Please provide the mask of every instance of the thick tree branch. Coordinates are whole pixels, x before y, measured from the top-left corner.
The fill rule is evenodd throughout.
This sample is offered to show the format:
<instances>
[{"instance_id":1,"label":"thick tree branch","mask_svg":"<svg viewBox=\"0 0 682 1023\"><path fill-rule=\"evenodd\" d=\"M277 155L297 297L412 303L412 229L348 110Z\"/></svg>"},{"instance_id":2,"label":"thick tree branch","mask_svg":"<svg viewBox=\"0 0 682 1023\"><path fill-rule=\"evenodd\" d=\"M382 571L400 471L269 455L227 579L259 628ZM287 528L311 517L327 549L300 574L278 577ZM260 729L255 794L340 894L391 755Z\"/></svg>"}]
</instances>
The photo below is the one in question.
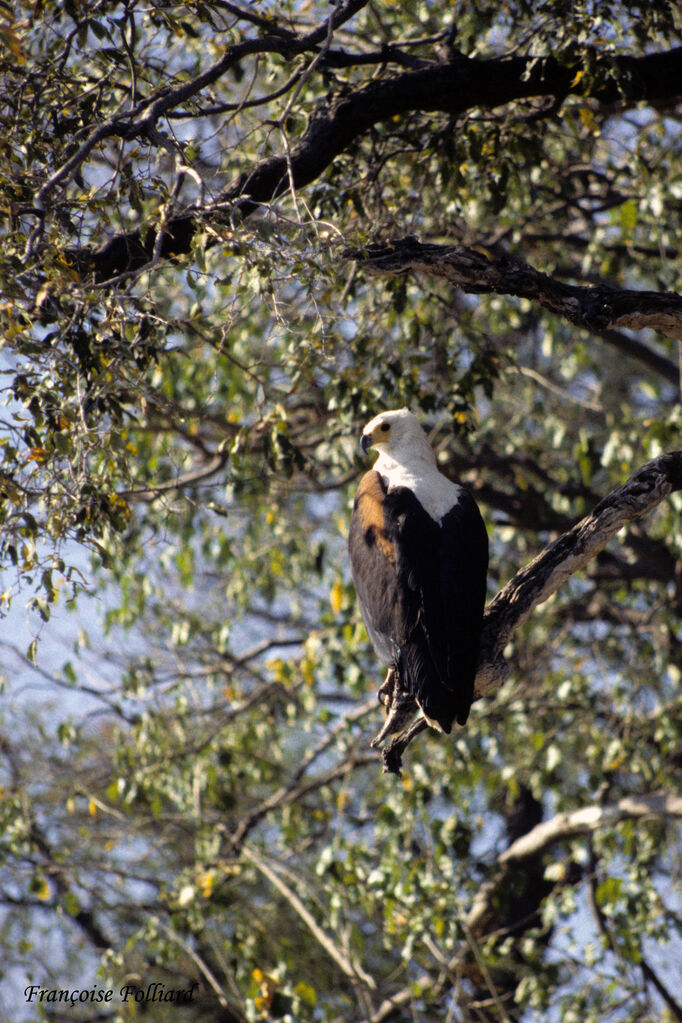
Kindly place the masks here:
<instances>
[{"instance_id":1,"label":"thick tree branch","mask_svg":"<svg viewBox=\"0 0 682 1023\"><path fill-rule=\"evenodd\" d=\"M346 255L359 261L366 272L374 274L402 275L411 272L441 277L467 292L477 294L506 294L529 299L555 314L578 326L603 336L605 332L626 329L638 330L647 327L666 336L682 340L682 295L672 292L663 293L613 288L603 285L568 285L507 254L500 255L478 248L424 244L413 238L407 237L386 243L348 251ZM666 377L677 384L679 378L673 363L664 367ZM622 347L622 338L607 337L608 341ZM656 353L649 349L649 365ZM632 353L638 358L641 354L633 347ZM661 364L657 360L656 369L661 372Z\"/></svg>"},{"instance_id":2,"label":"thick tree branch","mask_svg":"<svg viewBox=\"0 0 682 1023\"><path fill-rule=\"evenodd\" d=\"M669 794L626 797L613 804L588 806L574 811L558 814L550 820L536 825L532 830L518 838L497 860L500 865L519 863L545 850L555 843L588 834L604 827L612 827L626 819L649 817L682 817L682 797Z\"/></svg>"},{"instance_id":3,"label":"thick tree branch","mask_svg":"<svg viewBox=\"0 0 682 1023\"><path fill-rule=\"evenodd\" d=\"M292 185L298 190L318 178L336 157L373 126L410 112L431 112L458 116L475 107L494 108L518 100L541 97L561 98L584 89L575 62L568 59L519 57L485 60L458 57L452 61L373 80L345 94L315 113L299 143L290 152L266 159L246 172L210 206L193 207L166 222L160 246L153 230L140 229L115 235L103 248L94 251L88 248L71 250L69 256L80 273L92 273L99 283L147 265L154 257L167 258L189 252L195 233L206 220L217 222L236 210L243 218L283 194ZM682 47L663 53L613 59L593 81L589 96L604 104L630 104L644 99L653 103L682 95ZM159 97L159 106L150 108L144 116L168 114L171 109L165 97ZM276 36L272 43L276 53L293 43ZM342 8L347 15L363 6L359 0ZM221 73L217 66L207 71L211 84ZM320 28L315 39L305 37L309 46L321 42ZM184 93L177 92L176 102L184 101Z\"/></svg>"},{"instance_id":4,"label":"thick tree branch","mask_svg":"<svg viewBox=\"0 0 682 1023\"><path fill-rule=\"evenodd\" d=\"M584 568L606 545L617 532L629 523L647 515L673 492L682 489L682 450L668 453L646 464L625 483L602 500L593 511L555 541L513 577L489 604L485 614L481 653L475 691L477 697L488 695L502 683L509 673L502 652L514 632L528 619L535 608L549 598L568 578Z\"/></svg>"}]
</instances>

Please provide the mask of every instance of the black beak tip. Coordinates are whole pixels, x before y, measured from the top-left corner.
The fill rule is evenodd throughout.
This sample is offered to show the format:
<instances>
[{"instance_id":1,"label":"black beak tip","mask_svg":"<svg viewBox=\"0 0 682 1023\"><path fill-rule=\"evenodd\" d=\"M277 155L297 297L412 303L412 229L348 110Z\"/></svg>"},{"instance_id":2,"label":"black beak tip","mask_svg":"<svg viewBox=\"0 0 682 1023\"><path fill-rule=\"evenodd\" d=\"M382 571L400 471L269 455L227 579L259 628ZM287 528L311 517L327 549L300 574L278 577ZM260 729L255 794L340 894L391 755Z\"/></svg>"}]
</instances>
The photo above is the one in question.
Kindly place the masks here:
<instances>
[{"instance_id":1,"label":"black beak tip","mask_svg":"<svg viewBox=\"0 0 682 1023\"><path fill-rule=\"evenodd\" d=\"M363 434L361 438L361 446L362 450L366 455L372 445L371 437L367 434Z\"/></svg>"}]
</instances>

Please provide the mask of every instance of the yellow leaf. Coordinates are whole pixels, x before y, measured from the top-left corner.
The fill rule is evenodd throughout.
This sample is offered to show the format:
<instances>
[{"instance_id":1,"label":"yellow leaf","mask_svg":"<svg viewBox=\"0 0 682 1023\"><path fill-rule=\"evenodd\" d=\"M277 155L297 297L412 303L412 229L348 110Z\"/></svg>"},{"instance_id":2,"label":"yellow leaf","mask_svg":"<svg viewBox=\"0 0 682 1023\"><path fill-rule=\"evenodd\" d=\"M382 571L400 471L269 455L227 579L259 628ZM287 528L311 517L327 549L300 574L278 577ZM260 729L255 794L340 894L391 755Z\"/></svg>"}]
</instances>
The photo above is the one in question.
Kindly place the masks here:
<instances>
[{"instance_id":1,"label":"yellow leaf","mask_svg":"<svg viewBox=\"0 0 682 1023\"><path fill-rule=\"evenodd\" d=\"M332 587L329 594L330 602L334 614L338 614L341 609L343 598L343 590L340 582L336 581Z\"/></svg>"},{"instance_id":2,"label":"yellow leaf","mask_svg":"<svg viewBox=\"0 0 682 1023\"><path fill-rule=\"evenodd\" d=\"M298 983L294 989L295 993L300 997L302 1001L312 1007L316 1006L316 992L314 988L302 981Z\"/></svg>"},{"instance_id":3,"label":"yellow leaf","mask_svg":"<svg viewBox=\"0 0 682 1023\"><path fill-rule=\"evenodd\" d=\"M51 890L46 878L41 878L35 890L35 893L38 899L42 901L47 901L51 896Z\"/></svg>"},{"instance_id":4,"label":"yellow leaf","mask_svg":"<svg viewBox=\"0 0 682 1023\"><path fill-rule=\"evenodd\" d=\"M96 816L97 812L97 806L96 801L92 798L89 799L88 809L89 813L92 817Z\"/></svg>"},{"instance_id":5,"label":"yellow leaf","mask_svg":"<svg viewBox=\"0 0 682 1023\"><path fill-rule=\"evenodd\" d=\"M593 111L588 107L580 107L579 114L582 124L590 131L594 130L595 124L595 119Z\"/></svg>"},{"instance_id":6,"label":"yellow leaf","mask_svg":"<svg viewBox=\"0 0 682 1023\"><path fill-rule=\"evenodd\" d=\"M131 514L131 510L127 501L116 493L111 499L112 504L119 512L123 514L125 518L129 518Z\"/></svg>"},{"instance_id":7,"label":"yellow leaf","mask_svg":"<svg viewBox=\"0 0 682 1023\"><path fill-rule=\"evenodd\" d=\"M314 671L314 662L306 657L301 661L300 668L302 677L305 683L312 686L315 680Z\"/></svg>"},{"instance_id":8,"label":"yellow leaf","mask_svg":"<svg viewBox=\"0 0 682 1023\"><path fill-rule=\"evenodd\" d=\"M47 458L47 453L46 449L42 447L32 448L27 458L28 461L44 462Z\"/></svg>"},{"instance_id":9,"label":"yellow leaf","mask_svg":"<svg viewBox=\"0 0 682 1023\"><path fill-rule=\"evenodd\" d=\"M199 879L199 883L202 893L205 898L210 898L214 887L214 872L209 870L200 875Z\"/></svg>"},{"instance_id":10,"label":"yellow leaf","mask_svg":"<svg viewBox=\"0 0 682 1023\"><path fill-rule=\"evenodd\" d=\"M14 25L0 24L0 43L9 50L19 63L24 63L26 59L21 47L20 36L15 30L19 25ZM26 21L19 23L21 27L26 27Z\"/></svg>"}]
</instances>

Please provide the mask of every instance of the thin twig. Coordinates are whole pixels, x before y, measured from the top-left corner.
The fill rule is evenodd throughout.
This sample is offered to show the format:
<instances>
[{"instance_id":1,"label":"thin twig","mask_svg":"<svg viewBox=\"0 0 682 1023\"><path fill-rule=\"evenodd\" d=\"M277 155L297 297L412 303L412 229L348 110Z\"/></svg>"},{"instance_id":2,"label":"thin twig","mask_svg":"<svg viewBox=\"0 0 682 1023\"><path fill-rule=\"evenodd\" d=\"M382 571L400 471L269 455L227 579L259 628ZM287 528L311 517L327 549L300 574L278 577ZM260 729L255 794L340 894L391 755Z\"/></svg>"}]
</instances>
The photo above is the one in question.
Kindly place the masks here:
<instances>
[{"instance_id":1,"label":"thin twig","mask_svg":"<svg viewBox=\"0 0 682 1023\"><path fill-rule=\"evenodd\" d=\"M344 954L321 927L317 923L300 898L250 845L242 845L241 854L254 865L258 870L288 902L320 945L346 976L354 981L359 980L371 991L376 991L376 984L373 978L365 972L361 965Z\"/></svg>"}]
</instances>

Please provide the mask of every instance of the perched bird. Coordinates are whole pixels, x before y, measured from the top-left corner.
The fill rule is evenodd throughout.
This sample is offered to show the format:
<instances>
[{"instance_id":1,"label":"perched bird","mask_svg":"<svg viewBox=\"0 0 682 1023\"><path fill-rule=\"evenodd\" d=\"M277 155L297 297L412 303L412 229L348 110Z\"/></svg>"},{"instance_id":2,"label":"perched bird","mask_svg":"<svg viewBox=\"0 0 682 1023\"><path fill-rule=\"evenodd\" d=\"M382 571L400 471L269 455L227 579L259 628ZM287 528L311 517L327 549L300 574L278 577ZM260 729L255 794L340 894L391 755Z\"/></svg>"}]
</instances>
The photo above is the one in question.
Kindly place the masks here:
<instances>
[{"instance_id":1,"label":"perched bird","mask_svg":"<svg viewBox=\"0 0 682 1023\"><path fill-rule=\"evenodd\" d=\"M403 700L415 713L415 701L430 726L449 734L455 720L463 726L469 715L477 666L486 589L488 546L486 529L474 499L465 488L447 479L438 469L434 452L417 418L407 408L379 413L364 429L361 444L364 452L374 449L380 454L372 469L361 478L348 534L351 572L368 634L379 657L389 668L378 696L389 712ZM373 744L384 737L384 728Z\"/></svg>"}]
</instances>

